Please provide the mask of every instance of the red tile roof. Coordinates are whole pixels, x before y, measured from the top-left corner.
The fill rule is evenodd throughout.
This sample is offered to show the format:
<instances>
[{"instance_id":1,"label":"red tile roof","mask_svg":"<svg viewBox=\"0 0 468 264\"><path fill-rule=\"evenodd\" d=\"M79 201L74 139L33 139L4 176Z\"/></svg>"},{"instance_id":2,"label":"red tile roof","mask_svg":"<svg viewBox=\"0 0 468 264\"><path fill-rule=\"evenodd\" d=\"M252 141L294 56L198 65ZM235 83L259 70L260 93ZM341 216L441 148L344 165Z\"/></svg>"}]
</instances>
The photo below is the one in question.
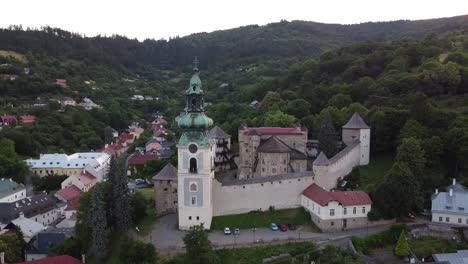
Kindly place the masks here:
<instances>
[{"instance_id":1,"label":"red tile roof","mask_svg":"<svg viewBox=\"0 0 468 264\"><path fill-rule=\"evenodd\" d=\"M16 116L12 115L2 115L4 116L0 116L0 120L3 122L12 123L10 122L15 122L17 121Z\"/></svg>"},{"instance_id":2,"label":"red tile roof","mask_svg":"<svg viewBox=\"0 0 468 264\"><path fill-rule=\"evenodd\" d=\"M121 140L132 140L134 139L134 135L132 134L123 133L118 137L120 141Z\"/></svg>"},{"instance_id":3,"label":"red tile roof","mask_svg":"<svg viewBox=\"0 0 468 264\"><path fill-rule=\"evenodd\" d=\"M132 155L128 161L128 164L131 165L142 165L146 163L146 162L150 160L154 160L158 159L158 155L156 154L137 154L139 153Z\"/></svg>"},{"instance_id":4,"label":"red tile roof","mask_svg":"<svg viewBox=\"0 0 468 264\"><path fill-rule=\"evenodd\" d=\"M32 115L26 115L24 116L20 116L20 119L21 123L25 123L23 124L30 123L34 123L36 120L36 116Z\"/></svg>"},{"instance_id":5,"label":"red tile roof","mask_svg":"<svg viewBox=\"0 0 468 264\"><path fill-rule=\"evenodd\" d=\"M77 198L70 200L67 202L67 206L65 210L66 211L74 211L78 209L79 203L79 197L75 197Z\"/></svg>"},{"instance_id":6,"label":"red tile roof","mask_svg":"<svg viewBox=\"0 0 468 264\"><path fill-rule=\"evenodd\" d=\"M322 206L326 206L330 202L335 201L339 203L344 206L362 205L373 204L368 194L362 191L342 191L330 192L323 189L314 183L305 189L302 194L308 198Z\"/></svg>"},{"instance_id":7,"label":"red tile roof","mask_svg":"<svg viewBox=\"0 0 468 264\"><path fill-rule=\"evenodd\" d=\"M298 128L292 128L272 127L256 127L258 128L252 127L245 127L244 130L245 132L249 132L254 131L260 134L302 134L305 132Z\"/></svg>"},{"instance_id":8,"label":"red tile roof","mask_svg":"<svg viewBox=\"0 0 468 264\"><path fill-rule=\"evenodd\" d=\"M96 181L96 177L89 173L90 172L84 171L86 172L82 172L77 176L78 180L82 182L85 186L90 184Z\"/></svg>"},{"instance_id":9,"label":"red tile roof","mask_svg":"<svg viewBox=\"0 0 468 264\"><path fill-rule=\"evenodd\" d=\"M58 195L65 200L68 201L72 200L78 197L81 193L80 189L74 185L72 185L58 191L56 194L57 195Z\"/></svg>"},{"instance_id":10,"label":"red tile roof","mask_svg":"<svg viewBox=\"0 0 468 264\"><path fill-rule=\"evenodd\" d=\"M81 261L77 259L67 255L62 255L64 256L60 256L50 257L46 258L32 261L29 261L17 263L18 264L82 264L82 262Z\"/></svg>"}]
</instances>

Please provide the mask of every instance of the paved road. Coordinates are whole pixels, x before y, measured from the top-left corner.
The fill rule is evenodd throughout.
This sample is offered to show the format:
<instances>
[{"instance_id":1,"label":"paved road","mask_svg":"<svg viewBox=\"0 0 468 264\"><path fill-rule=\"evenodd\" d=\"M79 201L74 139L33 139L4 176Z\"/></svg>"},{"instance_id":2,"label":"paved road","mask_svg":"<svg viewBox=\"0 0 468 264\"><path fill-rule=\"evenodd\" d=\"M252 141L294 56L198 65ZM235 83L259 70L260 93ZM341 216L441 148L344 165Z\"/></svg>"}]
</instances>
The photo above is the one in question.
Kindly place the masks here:
<instances>
[{"instance_id":1,"label":"paved road","mask_svg":"<svg viewBox=\"0 0 468 264\"><path fill-rule=\"evenodd\" d=\"M261 240L266 243L277 242L291 240L312 240L316 241L331 240L338 240L352 236L358 236L360 237L384 231L388 229L390 225L373 227L329 233L318 233L306 231L289 231L285 232L275 231L265 228L258 228L255 233L251 230L241 230L241 235L225 235L220 231L213 231L209 234L209 238L215 246L247 245L251 244L255 241ZM154 227L151 234L143 240L151 241L159 251L170 251L182 248L184 245L182 238L187 233L176 229L177 217L175 214L160 217L158 222Z\"/></svg>"}]
</instances>

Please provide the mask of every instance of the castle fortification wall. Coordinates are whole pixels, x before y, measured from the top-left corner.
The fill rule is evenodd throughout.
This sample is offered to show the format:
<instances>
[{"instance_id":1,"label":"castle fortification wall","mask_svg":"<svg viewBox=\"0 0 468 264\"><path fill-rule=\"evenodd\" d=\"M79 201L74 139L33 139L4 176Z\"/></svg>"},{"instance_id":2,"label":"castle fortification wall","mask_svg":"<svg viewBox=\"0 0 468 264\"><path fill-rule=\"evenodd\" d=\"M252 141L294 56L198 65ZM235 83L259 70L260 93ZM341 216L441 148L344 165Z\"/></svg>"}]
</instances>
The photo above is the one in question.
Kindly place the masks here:
<instances>
[{"instance_id":1,"label":"castle fortification wall","mask_svg":"<svg viewBox=\"0 0 468 264\"><path fill-rule=\"evenodd\" d=\"M297 173L286 176L279 175L261 180L258 179L249 181L245 180L239 180L229 183L221 183L215 179L213 182L213 196L214 202L213 215L215 216L246 213L255 210L268 210L272 205L276 209L280 209L300 207L301 203L300 197L304 189L314 182L314 177L312 172L307 172Z\"/></svg>"},{"instance_id":2,"label":"castle fortification wall","mask_svg":"<svg viewBox=\"0 0 468 264\"><path fill-rule=\"evenodd\" d=\"M316 176L316 181L317 185L318 185L326 190L329 190L335 187L339 178L342 178L351 172L354 167L359 166L360 162L360 145L359 141L352 143L329 160L330 164L324 169L317 169L314 165L314 172Z\"/></svg>"}]
</instances>

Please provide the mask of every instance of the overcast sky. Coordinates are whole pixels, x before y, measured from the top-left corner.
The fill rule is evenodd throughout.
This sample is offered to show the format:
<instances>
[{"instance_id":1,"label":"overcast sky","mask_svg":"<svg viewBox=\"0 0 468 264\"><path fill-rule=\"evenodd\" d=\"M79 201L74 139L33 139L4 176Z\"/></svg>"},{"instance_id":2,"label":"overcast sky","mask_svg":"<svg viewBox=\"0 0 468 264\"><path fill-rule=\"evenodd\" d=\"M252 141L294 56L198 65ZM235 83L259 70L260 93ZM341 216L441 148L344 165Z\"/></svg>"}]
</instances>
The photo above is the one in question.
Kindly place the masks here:
<instances>
[{"instance_id":1,"label":"overcast sky","mask_svg":"<svg viewBox=\"0 0 468 264\"><path fill-rule=\"evenodd\" d=\"M110 35L114 33L142 40L146 38L168 38L174 36L183 36L193 33L227 29L252 24L262 25L284 19L289 20L303 20L330 23L348 24L372 21L385 21L403 19L422 19L455 16L468 14L468 0L308 0L204 0L192 1L170 0L18 0L1 0L8 3L3 3L0 18L0 27L6 27L13 24L34 27L48 25L92 36L97 34Z\"/></svg>"}]
</instances>

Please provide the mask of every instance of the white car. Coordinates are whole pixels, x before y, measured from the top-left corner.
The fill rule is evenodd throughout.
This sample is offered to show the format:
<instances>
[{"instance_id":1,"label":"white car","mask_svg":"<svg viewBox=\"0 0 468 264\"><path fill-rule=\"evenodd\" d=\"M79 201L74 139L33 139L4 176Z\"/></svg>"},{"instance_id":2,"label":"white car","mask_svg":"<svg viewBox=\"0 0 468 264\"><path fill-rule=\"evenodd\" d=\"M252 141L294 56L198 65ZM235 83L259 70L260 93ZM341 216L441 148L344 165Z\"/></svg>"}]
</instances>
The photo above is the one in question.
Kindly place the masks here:
<instances>
[{"instance_id":1,"label":"white car","mask_svg":"<svg viewBox=\"0 0 468 264\"><path fill-rule=\"evenodd\" d=\"M223 232L224 232L225 235L230 235L231 233L231 229L229 227L225 227Z\"/></svg>"}]
</instances>

